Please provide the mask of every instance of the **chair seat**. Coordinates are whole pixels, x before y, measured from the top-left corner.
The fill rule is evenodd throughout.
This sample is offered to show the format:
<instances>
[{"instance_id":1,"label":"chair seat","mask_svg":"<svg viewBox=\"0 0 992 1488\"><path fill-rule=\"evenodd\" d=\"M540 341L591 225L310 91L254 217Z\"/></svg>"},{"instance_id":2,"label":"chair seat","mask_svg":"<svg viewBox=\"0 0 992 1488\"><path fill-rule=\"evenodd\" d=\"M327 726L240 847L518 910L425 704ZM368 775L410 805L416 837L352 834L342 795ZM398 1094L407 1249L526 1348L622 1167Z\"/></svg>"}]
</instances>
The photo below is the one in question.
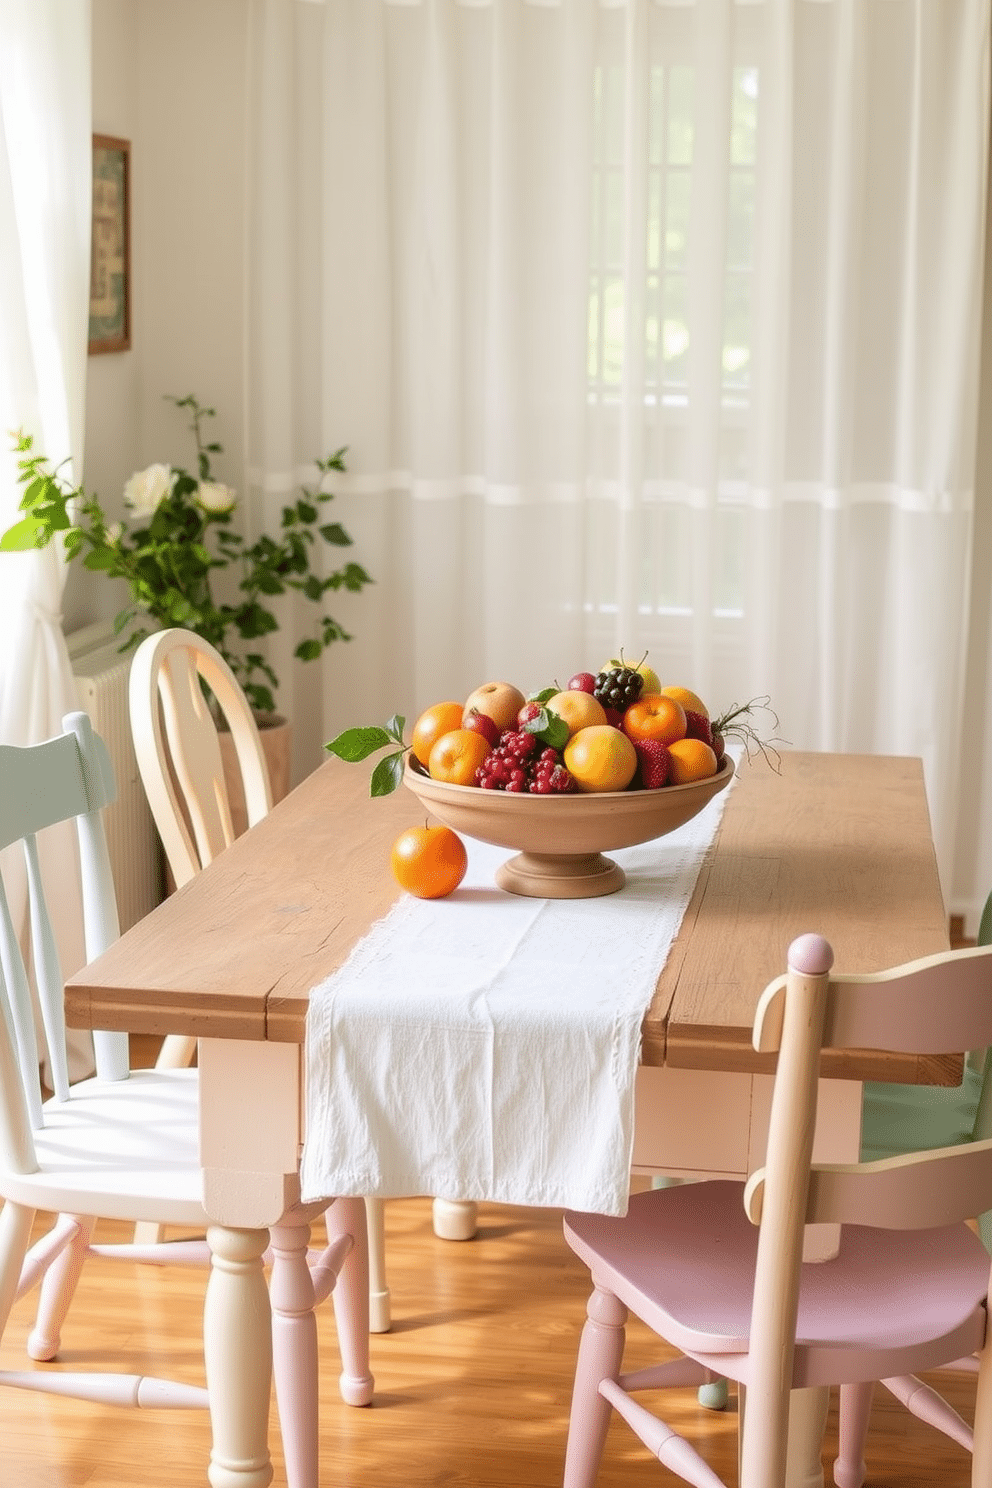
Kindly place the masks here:
<instances>
[{"instance_id":1,"label":"chair seat","mask_svg":"<svg viewBox=\"0 0 992 1488\"><path fill-rule=\"evenodd\" d=\"M27 1174L0 1173L0 1195L31 1208L66 1212L72 1200L76 1212L129 1220L161 1220L180 1225L205 1226L208 1222L202 1203L202 1179L198 1143L198 1073L195 1069L134 1071L125 1081L86 1080L73 1086L69 1102L48 1101L44 1108L46 1126L33 1134L39 1169Z\"/></svg>"},{"instance_id":2,"label":"chair seat","mask_svg":"<svg viewBox=\"0 0 992 1488\"><path fill-rule=\"evenodd\" d=\"M850 1380L875 1380L922 1368L920 1344L932 1345L929 1360L936 1366L968 1355L983 1345L990 1259L977 1237L964 1224L923 1231L890 1231L851 1225L844 1227L837 1258L803 1266L793 1387ZM600 1283L677 1348L724 1375L745 1383L758 1229L745 1216L741 1183L712 1181L632 1195L626 1219L568 1212L564 1226L570 1244ZM922 1298L917 1284L902 1279L912 1275L914 1258L917 1275L930 1264L939 1278Z\"/></svg>"}]
</instances>

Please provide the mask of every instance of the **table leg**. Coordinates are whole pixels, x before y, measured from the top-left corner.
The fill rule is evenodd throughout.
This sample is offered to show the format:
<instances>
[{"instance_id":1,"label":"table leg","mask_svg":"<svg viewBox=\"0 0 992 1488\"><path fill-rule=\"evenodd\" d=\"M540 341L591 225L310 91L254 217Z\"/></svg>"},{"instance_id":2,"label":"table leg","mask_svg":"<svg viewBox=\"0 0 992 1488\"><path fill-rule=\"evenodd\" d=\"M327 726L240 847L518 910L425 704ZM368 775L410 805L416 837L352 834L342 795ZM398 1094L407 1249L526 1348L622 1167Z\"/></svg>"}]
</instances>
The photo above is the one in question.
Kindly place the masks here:
<instances>
[{"instance_id":1,"label":"table leg","mask_svg":"<svg viewBox=\"0 0 992 1488\"><path fill-rule=\"evenodd\" d=\"M213 1439L208 1477L212 1488L268 1488L273 1475L267 1440L272 1374L272 1348L270 1307L262 1260L269 1238L267 1229L240 1229L212 1224L206 1233L211 1252L211 1269L204 1310L204 1349Z\"/></svg>"},{"instance_id":2,"label":"table leg","mask_svg":"<svg viewBox=\"0 0 992 1488\"><path fill-rule=\"evenodd\" d=\"M477 1204L472 1201L455 1201L435 1198L433 1202L433 1226L435 1234L440 1238L462 1241L472 1239L477 1231Z\"/></svg>"}]
</instances>

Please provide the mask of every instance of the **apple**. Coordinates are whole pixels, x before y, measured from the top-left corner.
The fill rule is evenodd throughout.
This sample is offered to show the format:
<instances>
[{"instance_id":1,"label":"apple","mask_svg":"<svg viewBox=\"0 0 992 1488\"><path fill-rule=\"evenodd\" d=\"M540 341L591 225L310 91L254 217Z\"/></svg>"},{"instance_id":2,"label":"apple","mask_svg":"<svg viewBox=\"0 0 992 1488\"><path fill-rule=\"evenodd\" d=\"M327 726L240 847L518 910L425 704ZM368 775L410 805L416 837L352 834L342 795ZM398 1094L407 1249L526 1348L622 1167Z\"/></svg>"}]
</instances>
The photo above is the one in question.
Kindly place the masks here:
<instances>
[{"instance_id":1,"label":"apple","mask_svg":"<svg viewBox=\"0 0 992 1488\"><path fill-rule=\"evenodd\" d=\"M650 693L657 693L661 691L661 683L657 673L643 660L637 664L633 664L627 661L614 658L606 662L601 670L606 671L622 667L626 667L639 673L643 679L642 695Z\"/></svg>"},{"instance_id":2,"label":"apple","mask_svg":"<svg viewBox=\"0 0 992 1488\"><path fill-rule=\"evenodd\" d=\"M489 716L501 731L515 726L519 710L526 702L525 695L517 688L508 682L490 682L481 686L471 693L464 704L463 727L466 716L474 710Z\"/></svg>"},{"instance_id":3,"label":"apple","mask_svg":"<svg viewBox=\"0 0 992 1488\"><path fill-rule=\"evenodd\" d=\"M561 691L550 698L546 705L549 711L563 720L568 728L571 737L582 728L606 724L607 720L605 709L595 697L585 691L575 689Z\"/></svg>"},{"instance_id":4,"label":"apple","mask_svg":"<svg viewBox=\"0 0 992 1488\"><path fill-rule=\"evenodd\" d=\"M581 672L572 676L567 683L567 690L580 691L591 694L595 691L596 675L589 672Z\"/></svg>"},{"instance_id":5,"label":"apple","mask_svg":"<svg viewBox=\"0 0 992 1488\"><path fill-rule=\"evenodd\" d=\"M462 723L462 728L469 731L475 731L482 735L489 744L494 747L498 742L501 735L501 730L497 724L488 714L481 712L476 708L472 708L463 714Z\"/></svg>"}]
</instances>

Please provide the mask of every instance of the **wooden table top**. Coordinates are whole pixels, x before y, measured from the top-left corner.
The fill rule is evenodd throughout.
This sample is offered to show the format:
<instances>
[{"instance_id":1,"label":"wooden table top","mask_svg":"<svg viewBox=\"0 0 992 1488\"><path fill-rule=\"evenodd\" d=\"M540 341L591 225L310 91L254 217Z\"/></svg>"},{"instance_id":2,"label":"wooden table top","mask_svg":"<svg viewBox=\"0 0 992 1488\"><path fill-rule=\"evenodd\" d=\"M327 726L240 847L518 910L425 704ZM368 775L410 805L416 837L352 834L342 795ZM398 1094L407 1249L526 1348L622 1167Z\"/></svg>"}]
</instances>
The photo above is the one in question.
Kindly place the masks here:
<instances>
[{"instance_id":1,"label":"wooden table top","mask_svg":"<svg viewBox=\"0 0 992 1488\"><path fill-rule=\"evenodd\" d=\"M806 930L822 933L834 944L837 969L873 970L948 948L948 924L938 879L921 766L916 759L787 752L777 774L760 756L743 763L727 798L723 819L644 1023L641 1060L649 1065L756 1070L770 1067L750 1047L750 1018L767 981L784 971L788 943ZM422 809L405 788L376 801L368 797L369 768L328 759L260 823L66 985L66 1015L71 1026L302 1043L309 990L341 965L360 937L389 910L399 894L389 868L389 846L402 829L423 819ZM824 1074L954 1083L960 1076L960 1061L872 1056L853 1065L824 1067Z\"/></svg>"}]
</instances>

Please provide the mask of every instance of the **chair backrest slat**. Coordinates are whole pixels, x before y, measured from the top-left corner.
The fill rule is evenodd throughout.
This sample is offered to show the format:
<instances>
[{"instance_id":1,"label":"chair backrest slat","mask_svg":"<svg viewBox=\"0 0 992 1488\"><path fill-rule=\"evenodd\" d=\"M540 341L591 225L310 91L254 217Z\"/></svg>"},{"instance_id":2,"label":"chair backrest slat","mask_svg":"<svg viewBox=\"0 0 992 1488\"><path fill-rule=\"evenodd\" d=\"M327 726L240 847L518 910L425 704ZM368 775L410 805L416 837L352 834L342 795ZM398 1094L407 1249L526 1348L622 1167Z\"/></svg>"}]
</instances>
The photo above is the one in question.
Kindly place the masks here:
<instances>
[{"instance_id":1,"label":"chair backrest slat","mask_svg":"<svg viewBox=\"0 0 992 1488\"><path fill-rule=\"evenodd\" d=\"M260 736L245 695L224 658L196 634L176 627L148 637L135 652L130 675L130 716L136 754L146 793L177 887L189 881L235 838L216 724L204 696L201 679L210 690L231 733L241 775L249 826L258 823L272 806L271 788Z\"/></svg>"},{"instance_id":2,"label":"chair backrest slat","mask_svg":"<svg viewBox=\"0 0 992 1488\"><path fill-rule=\"evenodd\" d=\"M14 927L4 886L0 879L0 972L2 981L0 995L5 1031L10 1046L9 1055L18 1067L18 1080L22 1085L28 1129L38 1129L42 1123L42 1098L38 1075L39 1057L30 987L18 938ZM21 1151L22 1144L19 1138L10 1138L9 1132L4 1144L7 1153ZM17 1114L15 1124L19 1130L22 1123L21 1116ZM6 1116L6 1102L0 1104L0 1111Z\"/></svg>"}]
</instances>

